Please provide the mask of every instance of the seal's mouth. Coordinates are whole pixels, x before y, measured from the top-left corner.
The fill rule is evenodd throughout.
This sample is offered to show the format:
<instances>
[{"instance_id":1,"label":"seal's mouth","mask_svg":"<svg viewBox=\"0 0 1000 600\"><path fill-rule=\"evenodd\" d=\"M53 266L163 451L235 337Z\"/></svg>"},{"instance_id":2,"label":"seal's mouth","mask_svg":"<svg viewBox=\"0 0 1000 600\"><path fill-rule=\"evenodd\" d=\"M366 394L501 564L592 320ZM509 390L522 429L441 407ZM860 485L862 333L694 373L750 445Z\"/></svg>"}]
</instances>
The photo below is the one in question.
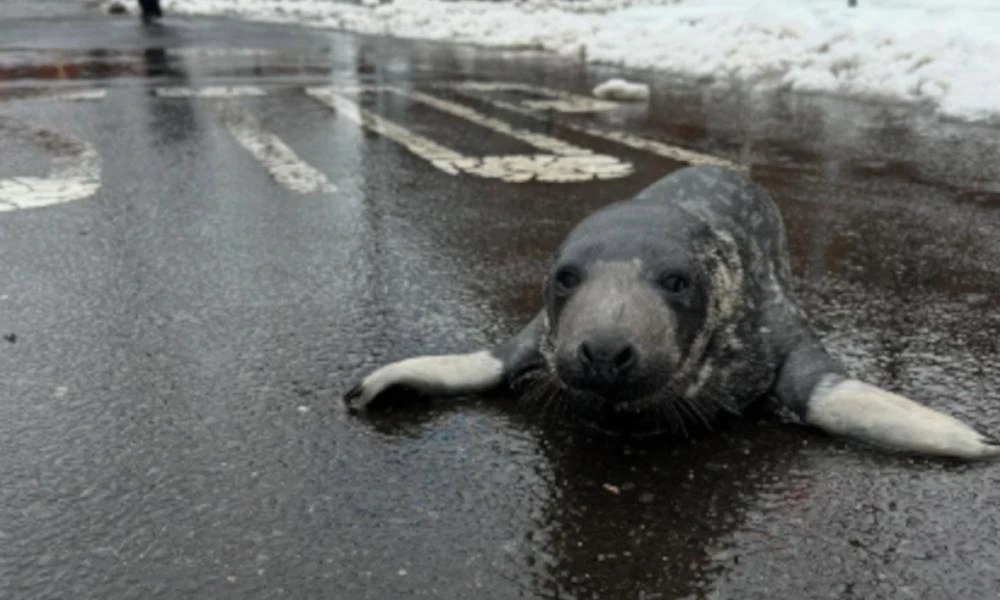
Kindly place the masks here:
<instances>
[{"instance_id":1,"label":"seal's mouth","mask_svg":"<svg viewBox=\"0 0 1000 600\"><path fill-rule=\"evenodd\" d=\"M575 387L562 380L549 362L542 360L520 373L512 381L513 388L520 394L520 402L525 409L556 421L579 425L587 430L620 436L650 436L667 435L685 437L709 423L711 418L707 407L692 402L678 395L669 381L649 381L643 386L598 390L591 386Z\"/></svg>"},{"instance_id":2,"label":"seal's mouth","mask_svg":"<svg viewBox=\"0 0 1000 600\"><path fill-rule=\"evenodd\" d=\"M684 409L680 409L662 392L635 396L613 391L598 393L590 389L581 390L564 385L560 394L552 397L545 410L547 414L576 425L590 432L613 437L640 438L667 436L688 437L690 420Z\"/></svg>"},{"instance_id":3,"label":"seal's mouth","mask_svg":"<svg viewBox=\"0 0 1000 600\"><path fill-rule=\"evenodd\" d=\"M594 400L603 403L617 412L640 412L651 407L664 395L667 382L656 380L645 379L632 381L627 384L605 386L595 385L575 385L560 377L557 371L552 374L559 385L574 394L588 396Z\"/></svg>"}]
</instances>

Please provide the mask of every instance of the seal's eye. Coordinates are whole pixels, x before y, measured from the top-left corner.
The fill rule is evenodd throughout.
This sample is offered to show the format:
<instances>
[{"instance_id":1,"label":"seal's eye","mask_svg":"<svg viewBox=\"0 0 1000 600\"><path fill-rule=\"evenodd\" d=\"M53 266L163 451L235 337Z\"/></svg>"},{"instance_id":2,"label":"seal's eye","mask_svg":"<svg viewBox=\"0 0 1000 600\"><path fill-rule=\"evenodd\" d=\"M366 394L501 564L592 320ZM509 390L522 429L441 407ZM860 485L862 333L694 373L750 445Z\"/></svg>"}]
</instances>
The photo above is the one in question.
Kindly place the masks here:
<instances>
[{"instance_id":1,"label":"seal's eye","mask_svg":"<svg viewBox=\"0 0 1000 600\"><path fill-rule=\"evenodd\" d=\"M676 273L667 273L660 276L658 283L663 290L670 294L680 294L689 288L690 282L686 276Z\"/></svg>"},{"instance_id":2,"label":"seal's eye","mask_svg":"<svg viewBox=\"0 0 1000 600\"><path fill-rule=\"evenodd\" d=\"M557 291L561 293L566 293L576 288L582 282L582 276L580 272L577 268L571 266L567 266L559 269L556 273L554 278Z\"/></svg>"}]
</instances>

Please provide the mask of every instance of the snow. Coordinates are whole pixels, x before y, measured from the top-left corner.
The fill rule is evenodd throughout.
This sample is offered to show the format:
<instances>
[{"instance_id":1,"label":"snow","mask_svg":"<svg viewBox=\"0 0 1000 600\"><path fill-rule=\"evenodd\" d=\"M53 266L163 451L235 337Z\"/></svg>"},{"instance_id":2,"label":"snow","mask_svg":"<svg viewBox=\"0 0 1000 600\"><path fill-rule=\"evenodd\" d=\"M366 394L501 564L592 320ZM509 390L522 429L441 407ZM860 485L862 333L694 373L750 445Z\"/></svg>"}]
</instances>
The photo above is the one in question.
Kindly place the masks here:
<instances>
[{"instance_id":1,"label":"snow","mask_svg":"<svg viewBox=\"0 0 1000 600\"><path fill-rule=\"evenodd\" d=\"M859 7L849 8L845 0L512 0L494 3L474 0L385 0L351 4L320 0L165 0L166 12L232 15L254 20L289 22L389 36L470 43L498 47L536 47L594 62L638 69L658 69L693 76L765 85L779 84L793 90L834 93L857 97L886 98L926 103L944 115L969 120L1000 120L1000 80L995 66L1000 60L1000 2L991 0L858 0Z\"/></svg>"},{"instance_id":2,"label":"snow","mask_svg":"<svg viewBox=\"0 0 1000 600\"><path fill-rule=\"evenodd\" d=\"M648 84L630 82L619 78L613 78L602 83L595 87L592 92L594 96L600 99L605 99L619 101L645 101L649 99L650 95L650 88Z\"/></svg>"}]
</instances>

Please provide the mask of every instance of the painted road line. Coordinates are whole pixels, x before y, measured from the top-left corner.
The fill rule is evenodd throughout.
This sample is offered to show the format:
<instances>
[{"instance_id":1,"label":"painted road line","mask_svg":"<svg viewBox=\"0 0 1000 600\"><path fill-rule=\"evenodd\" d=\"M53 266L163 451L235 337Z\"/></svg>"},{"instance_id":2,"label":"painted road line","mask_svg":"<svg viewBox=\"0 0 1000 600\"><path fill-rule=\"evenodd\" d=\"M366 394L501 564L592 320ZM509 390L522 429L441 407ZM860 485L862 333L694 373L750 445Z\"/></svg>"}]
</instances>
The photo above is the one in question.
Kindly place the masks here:
<instances>
[{"instance_id":1,"label":"painted road line","mask_svg":"<svg viewBox=\"0 0 1000 600\"><path fill-rule=\"evenodd\" d=\"M71 136L45 128L29 126L16 121L0 118L0 134L39 147L52 156L52 166L48 177L17 177L0 179L0 212L42 207L91 197L100 187L101 160L97 151L88 143Z\"/></svg>"},{"instance_id":2,"label":"painted road line","mask_svg":"<svg viewBox=\"0 0 1000 600\"><path fill-rule=\"evenodd\" d=\"M526 143L546 152L566 156L576 156L594 154L591 150L577 146L550 136L533 132L527 129L515 127L504 121L483 114L470 107L443 99L437 98L423 92L407 92L394 88L383 88L387 91L408 97L421 103L488 129Z\"/></svg>"},{"instance_id":3,"label":"painted road line","mask_svg":"<svg viewBox=\"0 0 1000 600\"><path fill-rule=\"evenodd\" d=\"M0 98L0 102L7 103L13 103L31 101L56 101L79 102L96 102L103 101L107 96L107 89L88 89L65 91L58 89L25 87L27 88L15 88L16 92Z\"/></svg>"},{"instance_id":4,"label":"painted road line","mask_svg":"<svg viewBox=\"0 0 1000 600\"><path fill-rule=\"evenodd\" d=\"M262 96L266 93L259 88L252 86L210 86L195 88L184 86L166 86L155 88L156 95L162 98L230 98L254 96Z\"/></svg>"},{"instance_id":5,"label":"painted road line","mask_svg":"<svg viewBox=\"0 0 1000 600\"><path fill-rule=\"evenodd\" d=\"M50 98L55 100L68 101L91 101L95 102L104 100L107 95L107 90L103 89L87 89L82 90L53 94Z\"/></svg>"},{"instance_id":6,"label":"painted road line","mask_svg":"<svg viewBox=\"0 0 1000 600\"><path fill-rule=\"evenodd\" d=\"M263 57L276 55L282 52L280 49L270 48L242 48L210 47L187 47L183 48L171 48L166 51L171 55L194 57Z\"/></svg>"},{"instance_id":7,"label":"painted road line","mask_svg":"<svg viewBox=\"0 0 1000 600\"><path fill-rule=\"evenodd\" d=\"M621 103L603 100L550 88L514 82L484 82L468 81L466 82L451 82L438 84L434 87L480 92L517 92L545 97L545 100L527 99L521 101L521 105L532 110L553 110L564 113L588 113L609 111L620 107Z\"/></svg>"},{"instance_id":8,"label":"painted road line","mask_svg":"<svg viewBox=\"0 0 1000 600\"><path fill-rule=\"evenodd\" d=\"M236 140L261 163L278 183L295 192L303 194L318 192L331 192L336 190L335 186L320 172L304 161L278 137L264 128L260 121L241 106L238 101L230 98L214 100L209 104Z\"/></svg>"},{"instance_id":9,"label":"painted road line","mask_svg":"<svg viewBox=\"0 0 1000 600\"><path fill-rule=\"evenodd\" d=\"M461 160L465 157L459 153L440 145L425 137L410 131L388 120L362 109L354 102L337 94L329 87L305 88L306 94L333 109L339 114L367 128L372 131L403 145L423 158L432 162ZM452 174L457 174L458 170L454 170Z\"/></svg>"},{"instance_id":10,"label":"painted road line","mask_svg":"<svg viewBox=\"0 0 1000 600\"><path fill-rule=\"evenodd\" d=\"M745 170L746 167L726 159L653 140L646 139L629 133L573 124L565 124L569 129L595 137L615 142L637 149L653 153L666 158L694 165L714 165L737 170Z\"/></svg>"},{"instance_id":11,"label":"painted road line","mask_svg":"<svg viewBox=\"0 0 1000 600\"><path fill-rule=\"evenodd\" d=\"M716 165L734 169L746 168L726 159L653 140L625 132L608 130L597 127L564 122L559 122L558 126L577 132L652 153L673 160L690 164ZM483 84L479 82L446 83L441 86L450 89L461 96L486 103L500 109L520 114L539 120L549 118L539 114L538 106L529 101L517 104L490 97L482 92L505 91L528 91L538 94L559 92L543 88L518 84L512 86Z\"/></svg>"},{"instance_id":12,"label":"painted road line","mask_svg":"<svg viewBox=\"0 0 1000 600\"><path fill-rule=\"evenodd\" d=\"M418 92L406 92L395 88L371 86L360 91L395 93L486 128L532 145L543 152L531 154L481 156L467 156L363 109L355 102L339 94L331 87L305 88L307 94L342 115L381 135L401 144L414 154L426 160L439 169L453 175L461 173L511 182L539 181L544 182L572 182L625 177L633 172L632 165L611 156L597 154L592 151L546 135L515 127L498 119L481 114L471 108Z\"/></svg>"}]
</instances>

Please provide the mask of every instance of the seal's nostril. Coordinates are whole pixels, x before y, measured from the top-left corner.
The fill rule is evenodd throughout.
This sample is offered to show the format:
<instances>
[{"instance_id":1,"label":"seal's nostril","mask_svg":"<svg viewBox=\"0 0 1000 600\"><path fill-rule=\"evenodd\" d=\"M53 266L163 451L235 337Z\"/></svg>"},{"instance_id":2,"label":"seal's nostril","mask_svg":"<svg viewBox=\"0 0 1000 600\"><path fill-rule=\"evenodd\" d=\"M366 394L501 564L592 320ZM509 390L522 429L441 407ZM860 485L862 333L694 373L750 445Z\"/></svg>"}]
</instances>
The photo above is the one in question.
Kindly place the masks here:
<instances>
[{"instance_id":1,"label":"seal's nostril","mask_svg":"<svg viewBox=\"0 0 1000 600\"><path fill-rule=\"evenodd\" d=\"M593 383L598 383L602 385L614 383L626 376L634 368L638 361L638 354L636 348L631 344L619 338L605 335L593 338L579 344L577 351L577 361L585 376L591 379Z\"/></svg>"},{"instance_id":2,"label":"seal's nostril","mask_svg":"<svg viewBox=\"0 0 1000 600\"><path fill-rule=\"evenodd\" d=\"M629 369L635 363L635 351L631 345L627 345L614 356L613 361L619 372L623 372Z\"/></svg>"}]
</instances>

